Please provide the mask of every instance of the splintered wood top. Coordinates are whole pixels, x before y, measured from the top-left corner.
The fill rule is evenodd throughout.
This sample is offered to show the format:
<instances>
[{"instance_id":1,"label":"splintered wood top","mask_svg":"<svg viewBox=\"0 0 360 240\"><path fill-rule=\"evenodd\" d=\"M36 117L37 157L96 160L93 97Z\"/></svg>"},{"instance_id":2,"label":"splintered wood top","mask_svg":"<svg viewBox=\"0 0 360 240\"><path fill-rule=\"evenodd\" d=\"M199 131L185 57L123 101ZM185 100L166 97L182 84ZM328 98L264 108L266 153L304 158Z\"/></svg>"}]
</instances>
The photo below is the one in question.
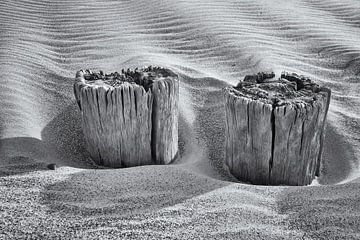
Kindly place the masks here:
<instances>
[{"instance_id":1,"label":"splintered wood top","mask_svg":"<svg viewBox=\"0 0 360 240\"><path fill-rule=\"evenodd\" d=\"M248 75L235 87L228 88L229 92L234 94L236 96L246 98L253 100L257 100L264 103L271 104L274 106L279 106L291 104L311 104L318 99L318 97L330 92L330 90L320 86L304 76L300 76L294 73L290 74L285 72L281 74L281 78L275 79L275 73L262 73L264 72L253 75Z\"/></svg>"},{"instance_id":2,"label":"splintered wood top","mask_svg":"<svg viewBox=\"0 0 360 240\"><path fill-rule=\"evenodd\" d=\"M82 70L78 71L76 75L80 80L83 83L89 86L95 86L119 87L125 83L129 83L138 85L144 87L146 91L152 86L153 82L166 78L177 78L176 74L170 70L165 68L148 66L140 69L137 68L133 70L129 69L125 70L123 68L121 72L115 72L107 74L102 71L97 72L93 72L88 69L84 71Z\"/></svg>"}]
</instances>

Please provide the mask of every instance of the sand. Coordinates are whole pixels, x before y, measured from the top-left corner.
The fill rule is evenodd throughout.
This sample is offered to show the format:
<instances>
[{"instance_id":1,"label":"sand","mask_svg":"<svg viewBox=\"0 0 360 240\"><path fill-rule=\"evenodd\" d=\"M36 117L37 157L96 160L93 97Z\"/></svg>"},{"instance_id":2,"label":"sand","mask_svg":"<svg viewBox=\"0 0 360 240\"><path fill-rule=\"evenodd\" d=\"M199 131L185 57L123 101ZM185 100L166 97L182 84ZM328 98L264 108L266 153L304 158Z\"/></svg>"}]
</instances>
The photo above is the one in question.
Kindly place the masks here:
<instances>
[{"instance_id":1,"label":"sand","mask_svg":"<svg viewBox=\"0 0 360 240\"><path fill-rule=\"evenodd\" d=\"M283 1L250 0L242 1L221 0L181 1L127 1L81 0L45 1L25 0L15 1L5 0L0 2L0 144L0 239L263 239L360 239L360 176L359 172L360 106L359 94L360 90L360 11L357 0ZM324 165L323 174L311 186L299 187L273 186L256 186L236 181L222 167L224 156L224 104L221 89L230 84L235 84L246 75L270 69L278 74L283 70L303 74L333 90L328 118L323 159ZM95 166L85 151L79 113L72 90L76 70L90 68L112 72L124 68L158 64L170 68L180 76L180 110L179 129L181 156L175 163L167 166L148 166L120 169L106 169ZM57 164L56 171L46 168L49 163Z\"/></svg>"}]
</instances>

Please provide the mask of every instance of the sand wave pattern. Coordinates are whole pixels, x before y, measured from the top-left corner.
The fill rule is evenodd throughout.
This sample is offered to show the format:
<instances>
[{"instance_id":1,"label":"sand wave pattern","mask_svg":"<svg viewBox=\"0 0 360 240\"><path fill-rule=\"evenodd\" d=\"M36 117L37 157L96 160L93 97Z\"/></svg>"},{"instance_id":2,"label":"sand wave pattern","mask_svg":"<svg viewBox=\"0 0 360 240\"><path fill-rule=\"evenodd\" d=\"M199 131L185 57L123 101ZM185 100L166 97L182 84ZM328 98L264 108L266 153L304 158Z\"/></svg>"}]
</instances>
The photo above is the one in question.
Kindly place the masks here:
<instances>
[{"instance_id":1,"label":"sand wave pattern","mask_svg":"<svg viewBox=\"0 0 360 240\"><path fill-rule=\"evenodd\" d=\"M192 238L228 239L359 239L360 224L359 202L354 192L359 192L360 88L360 10L358 0L302 0L298 1L234 0L169 1L153 0L64 0L60 1L44 0L1 0L0 5L0 168L0 238L16 238L30 236L41 238L56 237L86 239L102 237L187 239ZM323 176L317 181L324 185L299 188L253 186L235 182L222 168L224 135L224 110L221 89L229 84L234 84L246 75L264 70L291 71L306 75L332 89L333 93L328 117ZM172 69L180 75L180 141L181 157L174 165L113 170L95 169L85 151L79 116L72 90L73 78L77 70L86 68L101 69L107 72L145 65L161 65ZM45 166L49 163L55 163L61 168L50 173Z\"/></svg>"}]
</instances>

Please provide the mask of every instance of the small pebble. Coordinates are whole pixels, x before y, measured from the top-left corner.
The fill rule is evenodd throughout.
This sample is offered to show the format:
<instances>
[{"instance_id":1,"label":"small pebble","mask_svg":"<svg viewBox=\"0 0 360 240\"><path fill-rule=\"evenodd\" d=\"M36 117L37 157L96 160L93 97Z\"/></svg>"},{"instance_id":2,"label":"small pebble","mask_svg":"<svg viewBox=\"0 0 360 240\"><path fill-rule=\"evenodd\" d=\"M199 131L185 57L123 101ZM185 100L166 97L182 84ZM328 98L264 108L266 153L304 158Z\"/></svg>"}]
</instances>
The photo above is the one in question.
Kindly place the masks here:
<instances>
[{"instance_id":1,"label":"small pebble","mask_svg":"<svg viewBox=\"0 0 360 240\"><path fill-rule=\"evenodd\" d=\"M52 163L50 164L49 165L48 163L47 168L51 170L56 170L56 164Z\"/></svg>"}]
</instances>

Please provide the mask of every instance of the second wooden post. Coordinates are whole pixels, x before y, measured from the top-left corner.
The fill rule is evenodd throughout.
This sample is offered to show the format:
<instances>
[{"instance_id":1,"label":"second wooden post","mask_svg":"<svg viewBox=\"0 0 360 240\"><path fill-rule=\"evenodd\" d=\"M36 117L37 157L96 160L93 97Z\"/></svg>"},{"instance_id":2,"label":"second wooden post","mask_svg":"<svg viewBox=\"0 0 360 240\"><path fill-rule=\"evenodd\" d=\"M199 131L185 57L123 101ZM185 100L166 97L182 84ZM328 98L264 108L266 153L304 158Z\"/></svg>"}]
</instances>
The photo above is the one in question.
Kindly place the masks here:
<instances>
[{"instance_id":1,"label":"second wooden post","mask_svg":"<svg viewBox=\"0 0 360 240\"><path fill-rule=\"evenodd\" d=\"M330 90L319 86L307 78L293 74L283 73L279 79L273 79L275 75L271 73L261 73L247 77L235 87L229 87L225 89L226 109L226 155L225 164L231 173L240 180L247 181L255 184L276 185L308 185L319 174L325 122L330 100Z\"/></svg>"}]
</instances>

